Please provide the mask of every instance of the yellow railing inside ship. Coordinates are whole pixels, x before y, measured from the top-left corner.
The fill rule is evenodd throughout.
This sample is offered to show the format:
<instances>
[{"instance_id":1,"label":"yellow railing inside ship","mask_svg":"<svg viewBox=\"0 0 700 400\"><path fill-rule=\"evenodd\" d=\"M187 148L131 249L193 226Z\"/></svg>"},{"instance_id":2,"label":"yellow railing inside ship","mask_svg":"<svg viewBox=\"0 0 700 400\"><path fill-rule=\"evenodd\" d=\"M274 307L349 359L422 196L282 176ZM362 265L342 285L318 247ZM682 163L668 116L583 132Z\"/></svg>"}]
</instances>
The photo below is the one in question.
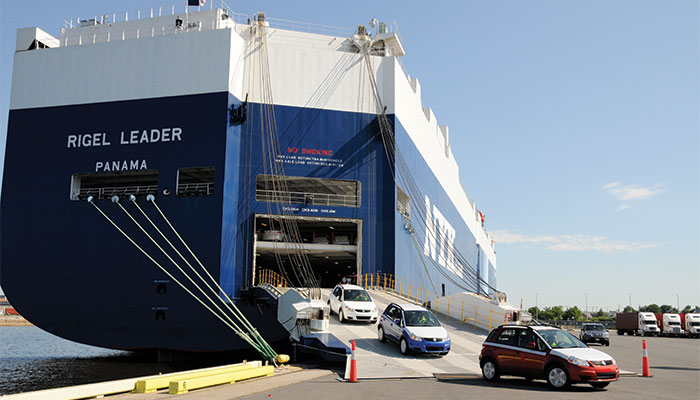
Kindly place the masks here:
<instances>
[{"instance_id":1,"label":"yellow railing inside ship","mask_svg":"<svg viewBox=\"0 0 700 400\"><path fill-rule=\"evenodd\" d=\"M442 302L443 306L440 309L440 297L438 293L431 292L420 283L415 284L411 281L404 279L397 281L393 275L381 273L358 274L358 285L366 289L380 290L391 294L407 301L423 305L430 302L430 308L434 311L436 310L445 316L447 320L451 318L460 320L460 324L472 324L476 330L478 324L484 326L488 325L489 332L499 325L509 323L510 315L506 313L496 312L490 309L486 315L483 310L479 312L478 305L465 305L464 301L459 304L453 304L451 297L443 298Z\"/></svg>"},{"instance_id":2,"label":"yellow railing inside ship","mask_svg":"<svg viewBox=\"0 0 700 400\"><path fill-rule=\"evenodd\" d=\"M280 288L284 288L288 287L286 280L281 275L274 271L267 269L263 269L265 270L260 270L257 276L257 284L262 284L266 283L272 286Z\"/></svg>"}]
</instances>

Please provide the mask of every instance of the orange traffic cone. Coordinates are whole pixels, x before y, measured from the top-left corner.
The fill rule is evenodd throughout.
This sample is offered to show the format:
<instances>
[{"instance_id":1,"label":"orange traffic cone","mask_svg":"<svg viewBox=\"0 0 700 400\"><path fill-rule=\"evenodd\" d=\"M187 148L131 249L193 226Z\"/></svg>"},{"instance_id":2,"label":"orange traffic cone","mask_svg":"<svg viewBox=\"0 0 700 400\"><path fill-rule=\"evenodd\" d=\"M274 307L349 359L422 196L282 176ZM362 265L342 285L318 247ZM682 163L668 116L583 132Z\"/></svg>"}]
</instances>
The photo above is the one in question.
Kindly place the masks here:
<instances>
[{"instance_id":1,"label":"orange traffic cone","mask_svg":"<svg viewBox=\"0 0 700 400\"><path fill-rule=\"evenodd\" d=\"M357 382L356 358L355 352L356 348L355 340L352 340L352 346L350 372L350 382L354 383Z\"/></svg>"},{"instance_id":2,"label":"orange traffic cone","mask_svg":"<svg viewBox=\"0 0 700 400\"><path fill-rule=\"evenodd\" d=\"M646 340L644 339L643 338L642 349L642 366L643 370L642 375L644 377L651 377L648 357Z\"/></svg>"}]
</instances>

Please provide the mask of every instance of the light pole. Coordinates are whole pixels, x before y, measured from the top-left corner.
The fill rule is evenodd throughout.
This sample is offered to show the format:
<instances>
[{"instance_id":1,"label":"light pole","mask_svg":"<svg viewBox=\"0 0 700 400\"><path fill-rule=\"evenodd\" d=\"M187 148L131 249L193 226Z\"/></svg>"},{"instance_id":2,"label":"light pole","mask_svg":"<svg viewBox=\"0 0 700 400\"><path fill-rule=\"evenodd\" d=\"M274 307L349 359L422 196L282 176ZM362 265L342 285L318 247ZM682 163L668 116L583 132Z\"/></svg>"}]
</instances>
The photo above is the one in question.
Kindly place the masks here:
<instances>
[{"instance_id":1,"label":"light pole","mask_svg":"<svg viewBox=\"0 0 700 400\"><path fill-rule=\"evenodd\" d=\"M678 313L681 313L679 298L679 296L680 295L676 294L677 298L677 307Z\"/></svg>"},{"instance_id":2,"label":"light pole","mask_svg":"<svg viewBox=\"0 0 700 400\"><path fill-rule=\"evenodd\" d=\"M538 310L539 312L538 305L538 293L536 293L536 319L538 319Z\"/></svg>"},{"instance_id":3,"label":"light pole","mask_svg":"<svg viewBox=\"0 0 700 400\"><path fill-rule=\"evenodd\" d=\"M585 311L588 312L587 296L587 293L584 293L585 299Z\"/></svg>"},{"instance_id":4,"label":"light pole","mask_svg":"<svg viewBox=\"0 0 700 400\"><path fill-rule=\"evenodd\" d=\"M629 295L629 306L631 307L632 302L631 301L631 292Z\"/></svg>"}]
</instances>

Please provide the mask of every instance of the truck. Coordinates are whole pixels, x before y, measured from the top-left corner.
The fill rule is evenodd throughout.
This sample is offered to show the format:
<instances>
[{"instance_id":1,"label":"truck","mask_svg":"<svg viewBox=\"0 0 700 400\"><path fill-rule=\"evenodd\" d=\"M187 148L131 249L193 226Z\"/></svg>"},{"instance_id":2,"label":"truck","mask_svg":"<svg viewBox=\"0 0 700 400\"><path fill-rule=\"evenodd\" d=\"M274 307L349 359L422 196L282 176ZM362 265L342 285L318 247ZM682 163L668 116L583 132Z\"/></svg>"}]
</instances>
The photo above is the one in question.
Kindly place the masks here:
<instances>
[{"instance_id":1,"label":"truck","mask_svg":"<svg viewBox=\"0 0 700 400\"><path fill-rule=\"evenodd\" d=\"M640 335L647 336L654 335L658 336L661 332L657 324L657 320L654 313L646 312L624 312L622 313L617 313L616 323L617 335L623 335L626 333L631 336L634 335Z\"/></svg>"},{"instance_id":2,"label":"truck","mask_svg":"<svg viewBox=\"0 0 700 400\"><path fill-rule=\"evenodd\" d=\"M700 338L700 313L680 313L681 320L681 324L685 329L686 335L690 337Z\"/></svg>"},{"instance_id":3,"label":"truck","mask_svg":"<svg viewBox=\"0 0 700 400\"><path fill-rule=\"evenodd\" d=\"M661 335L666 336L685 336L685 331L681 323L681 318L679 314L675 313L655 313L657 321L657 325L661 331Z\"/></svg>"}]
</instances>

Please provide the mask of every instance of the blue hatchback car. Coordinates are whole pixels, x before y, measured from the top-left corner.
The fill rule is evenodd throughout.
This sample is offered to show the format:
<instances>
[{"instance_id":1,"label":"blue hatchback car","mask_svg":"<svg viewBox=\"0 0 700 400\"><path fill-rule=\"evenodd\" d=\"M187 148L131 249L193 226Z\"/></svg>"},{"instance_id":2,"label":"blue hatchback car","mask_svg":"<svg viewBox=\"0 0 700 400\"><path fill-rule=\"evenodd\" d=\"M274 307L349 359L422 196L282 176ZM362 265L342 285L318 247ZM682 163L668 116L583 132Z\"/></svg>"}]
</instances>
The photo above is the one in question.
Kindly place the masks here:
<instances>
[{"instance_id":1,"label":"blue hatchback car","mask_svg":"<svg viewBox=\"0 0 700 400\"><path fill-rule=\"evenodd\" d=\"M385 309L378 323L378 338L380 342L384 342L388 339L399 344L401 353L405 355L413 352L430 354L447 355L451 348L451 340L448 333L433 314L423 307L411 304L400 304L392 303Z\"/></svg>"}]
</instances>

